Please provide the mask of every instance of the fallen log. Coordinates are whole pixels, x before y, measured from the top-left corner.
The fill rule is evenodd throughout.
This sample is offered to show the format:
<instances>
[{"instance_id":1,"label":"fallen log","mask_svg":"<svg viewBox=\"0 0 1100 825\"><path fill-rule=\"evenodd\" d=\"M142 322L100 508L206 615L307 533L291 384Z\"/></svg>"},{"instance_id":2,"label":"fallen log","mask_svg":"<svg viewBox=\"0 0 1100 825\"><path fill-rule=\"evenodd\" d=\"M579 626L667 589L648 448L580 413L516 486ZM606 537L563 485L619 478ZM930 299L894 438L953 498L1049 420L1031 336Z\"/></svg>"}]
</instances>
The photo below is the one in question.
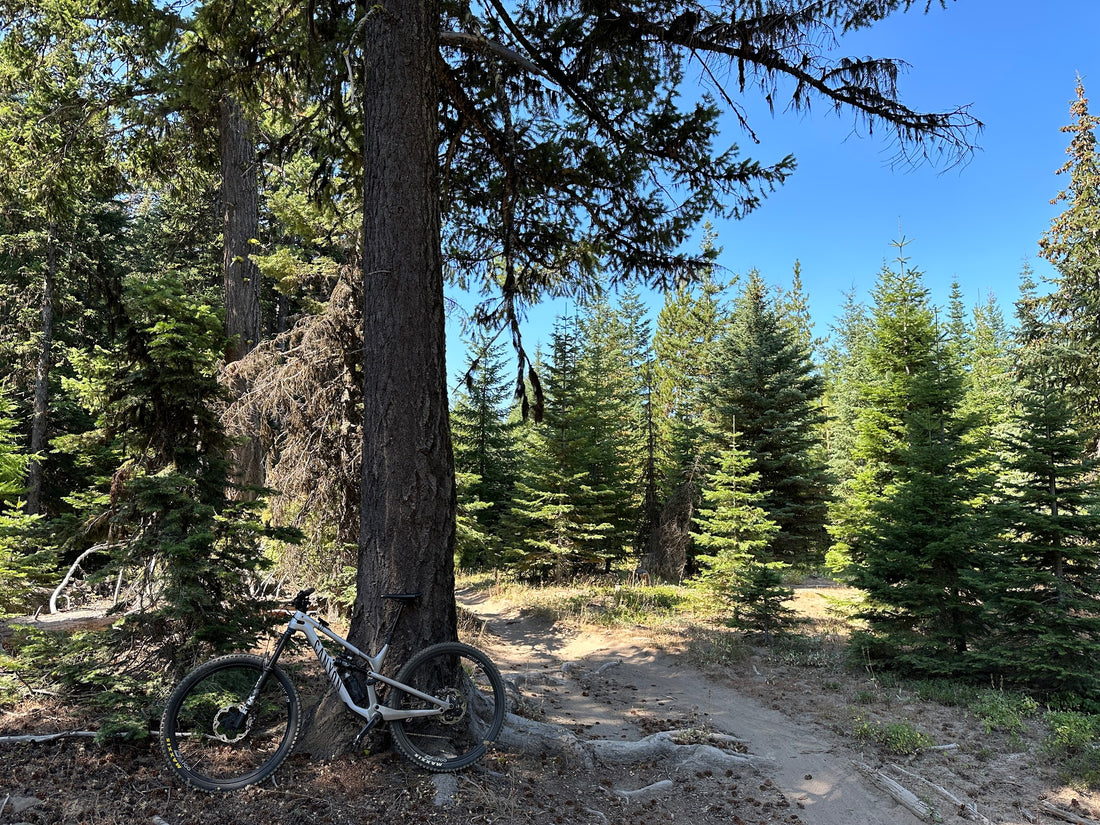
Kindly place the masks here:
<instances>
[{"instance_id":1,"label":"fallen log","mask_svg":"<svg viewBox=\"0 0 1100 825\"><path fill-rule=\"evenodd\" d=\"M963 817L978 822L982 825L993 825L992 821L978 812L976 806L972 803L965 803L946 789L926 779L895 764L891 764L890 768L922 784L947 800L956 808L956 812Z\"/></svg>"},{"instance_id":2,"label":"fallen log","mask_svg":"<svg viewBox=\"0 0 1100 825\"><path fill-rule=\"evenodd\" d=\"M1039 802L1039 809L1045 814L1076 825L1100 825L1097 820L1085 817L1068 811L1045 800Z\"/></svg>"},{"instance_id":3,"label":"fallen log","mask_svg":"<svg viewBox=\"0 0 1100 825\"><path fill-rule=\"evenodd\" d=\"M0 736L0 744L31 743L39 743L53 741L60 739L75 738L93 738L97 735L97 731L66 731L47 734Z\"/></svg>"},{"instance_id":4,"label":"fallen log","mask_svg":"<svg viewBox=\"0 0 1100 825\"><path fill-rule=\"evenodd\" d=\"M930 822L941 821L937 819L938 815L934 807L922 800L895 780L878 771L862 763L855 762L853 766L874 785L886 793L897 802L919 818Z\"/></svg>"}]
</instances>

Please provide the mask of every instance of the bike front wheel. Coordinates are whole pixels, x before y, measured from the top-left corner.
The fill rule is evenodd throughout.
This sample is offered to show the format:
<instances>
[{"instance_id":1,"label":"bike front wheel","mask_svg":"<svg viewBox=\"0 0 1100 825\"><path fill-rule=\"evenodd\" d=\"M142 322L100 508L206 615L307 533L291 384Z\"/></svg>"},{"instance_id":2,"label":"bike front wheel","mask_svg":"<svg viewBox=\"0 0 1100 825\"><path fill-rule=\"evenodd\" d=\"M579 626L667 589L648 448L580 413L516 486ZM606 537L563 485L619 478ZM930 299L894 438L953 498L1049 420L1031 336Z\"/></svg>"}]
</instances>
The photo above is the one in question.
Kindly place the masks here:
<instances>
[{"instance_id":1,"label":"bike front wheel","mask_svg":"<svg viewBox=\"0 0 1100 825\"><path fill-rule=\"evenodd\" d=\"M442 713L391 721L390 726L394 741L399 751L416 764L434 772L453 772L469 766L484 756L500 731L505 717L505 691L499 671L487 656L475 648L459 642L445 642L424 649L408 661L397 674L396 680L422 693L447 701L451 707ZM392 707L412 711L435 709L436 705L398 687L392 687Z\"/></svg>"},{"instance_id":2,"label":"bike front wheel","mask_svg":"<svg viewBox=\"0 0 1100 825\"><path fill-rule=\"evenodd\" d=\"M250 709L245 709L245 703L264 677L264 659L250 654L234 654L209 661L187 675L170 696L161 720L160 746L171 770L187 784L204 791L231 791L262 781L273 773L293 749L300 730L300 701L294 685L281 669L273 668L264 681Z\"/></svg>"}]
</instances>

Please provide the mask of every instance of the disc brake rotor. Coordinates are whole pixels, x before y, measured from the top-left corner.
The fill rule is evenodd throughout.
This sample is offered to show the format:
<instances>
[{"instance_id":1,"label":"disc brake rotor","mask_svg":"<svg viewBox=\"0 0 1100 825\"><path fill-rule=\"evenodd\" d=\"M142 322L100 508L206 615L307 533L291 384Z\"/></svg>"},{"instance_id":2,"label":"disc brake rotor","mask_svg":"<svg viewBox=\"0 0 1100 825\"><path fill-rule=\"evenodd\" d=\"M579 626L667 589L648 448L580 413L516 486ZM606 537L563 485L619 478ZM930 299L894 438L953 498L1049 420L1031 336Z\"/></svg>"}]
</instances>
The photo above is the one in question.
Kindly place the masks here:
<instances>
[{"instance_id":1,"label":"disc brake rotor","mask_svg":"<svg viewBox=\"0 0 1100 825\"><path fill-rule=\"evenodd\" d=\"M456 724L466 717L467 705L464 697L457 689L450 688L440 692L439 697L449 702L450 707L441 714L442 723L450 725Z\"/></svg>"},{"instance_id":2,"label":"disc brake rotor","mask_svg":"<svg viewBox=\"0 0 1100 825\"><path fill-rule=\"evenodd\" d=\"M254 716L247 714L240 705L224 707L217 713L214 719L213 729L214 737L223 742L231 744L238 742L243 739L249 734L254 720Z\"/></svg>"}]
</instances>

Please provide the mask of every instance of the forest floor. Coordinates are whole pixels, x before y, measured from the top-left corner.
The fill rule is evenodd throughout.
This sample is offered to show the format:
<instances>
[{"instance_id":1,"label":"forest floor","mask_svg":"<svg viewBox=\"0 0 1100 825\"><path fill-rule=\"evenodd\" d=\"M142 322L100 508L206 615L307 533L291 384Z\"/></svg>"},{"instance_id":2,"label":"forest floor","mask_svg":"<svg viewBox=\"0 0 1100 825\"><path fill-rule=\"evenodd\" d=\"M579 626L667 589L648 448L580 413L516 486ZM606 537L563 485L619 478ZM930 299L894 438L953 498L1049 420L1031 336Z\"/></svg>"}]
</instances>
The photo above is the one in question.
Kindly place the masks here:
<instances>
[{"instance_id":1,"label":"forest floor","mask_svg":"<svg viewBox=\"0 0 1100 825\"><path fill-rule=\"evenodd\" d=\"M596 599L583 618L566 619L492 589L460 591L466 639L490 653L508 680L521 685L520 715L556 727L567 739L634 742L667 730L679 744L708 744L744 758L723 769L689 761L677 767L653 757L613 765L573 758L564 752L502 749L454 778L427 775L386 750L319 761L295 755L266 783L233 794L211 796L182 787L166 773L154 743L98 745L81 738L0 746L0 823L171 825L216 821L229 825L317 823L502 823L506 825L664 825L673 821L743 825L900 825L978 821L1023 825L1100 819L1100 794L1063 785L1042 747L1044 733L1038 717L1015 719L1011 732L993 730L965 708L922 699L906 686L867 670L844 667L841 647L826 617L835 589L799 588L795 605L815 622L813 644L753 647L712 627L704 633L691 621L613 626L598 622L601 605ZM96 721L79 708L65 707L48 695L29 695L22 703L0 710L0 736L93 728ZM897 803L899 786L917 799L920 818ZM884 778L896 782L894 796L882 789Z\"/></svg>"}]
</instances>

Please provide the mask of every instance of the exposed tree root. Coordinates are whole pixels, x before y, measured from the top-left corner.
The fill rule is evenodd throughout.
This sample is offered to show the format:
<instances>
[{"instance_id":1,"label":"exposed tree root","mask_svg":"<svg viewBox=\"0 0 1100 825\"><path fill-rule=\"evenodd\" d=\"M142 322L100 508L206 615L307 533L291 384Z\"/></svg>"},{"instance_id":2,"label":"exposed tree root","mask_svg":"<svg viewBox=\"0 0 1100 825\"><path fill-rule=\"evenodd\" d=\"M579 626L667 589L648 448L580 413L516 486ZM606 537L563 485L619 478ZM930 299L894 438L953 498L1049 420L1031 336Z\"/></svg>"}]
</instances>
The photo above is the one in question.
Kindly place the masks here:
<instances>
[{"instance_id":1,"label":"exposed tree root","mask_svg":"<svg viewBox=\"0 0 1100 825\"><path fill-rule=\"evenodd\" d=\"M737 742L730 737L701 737L716 743L688 740L701 738L696 731L661 731L631 742L617 740L583 739L561 727L508 714L498 745L513 751L553 755L571 763L583 765L587 769L594 769L600 765L621 765L659 760L664 768L673 772L723 771L749 768L754 770L767 766L768 761L752 754L733 752L717 745L728 745ZM621 791L624 798L638 791Z\"/></svg>"}]
</instances>

